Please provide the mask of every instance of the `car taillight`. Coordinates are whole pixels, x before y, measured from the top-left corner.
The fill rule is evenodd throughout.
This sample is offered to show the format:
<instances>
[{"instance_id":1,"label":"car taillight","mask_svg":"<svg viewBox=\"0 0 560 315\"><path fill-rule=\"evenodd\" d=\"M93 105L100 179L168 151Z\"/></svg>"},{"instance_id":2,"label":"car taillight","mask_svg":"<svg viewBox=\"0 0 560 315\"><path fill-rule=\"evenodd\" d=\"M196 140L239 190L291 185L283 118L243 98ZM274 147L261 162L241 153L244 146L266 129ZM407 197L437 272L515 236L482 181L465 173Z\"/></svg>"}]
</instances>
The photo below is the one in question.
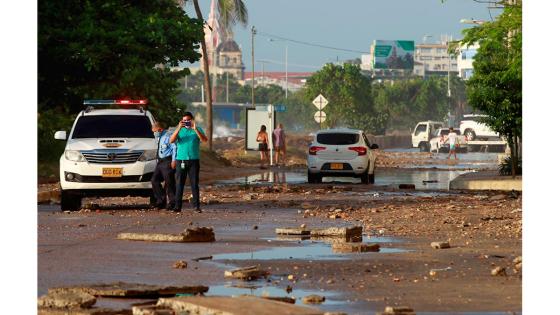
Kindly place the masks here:
<instances>
[{"instance_id":1,"label":"car taillight","mask_svg":"<svg viewBox=\"0 0 560 315\"><path fill-rule=\"evenodd\" d=\"M367 148L365 147L350 147L347 149L358 152L358 155L366 155L367 151Z\"/></svg>"},{"instance_id":2,"label":"car taillight","mask_svg":"<svg viewBox=\"0 0 560 315\"><path fill-rule=\"evenodd\" d=\"M316 155L317 152L322 150L326 150L326 147L316 146L311 146L309 149L309 154L312 155Z\"/></svg>"}]
</instances>

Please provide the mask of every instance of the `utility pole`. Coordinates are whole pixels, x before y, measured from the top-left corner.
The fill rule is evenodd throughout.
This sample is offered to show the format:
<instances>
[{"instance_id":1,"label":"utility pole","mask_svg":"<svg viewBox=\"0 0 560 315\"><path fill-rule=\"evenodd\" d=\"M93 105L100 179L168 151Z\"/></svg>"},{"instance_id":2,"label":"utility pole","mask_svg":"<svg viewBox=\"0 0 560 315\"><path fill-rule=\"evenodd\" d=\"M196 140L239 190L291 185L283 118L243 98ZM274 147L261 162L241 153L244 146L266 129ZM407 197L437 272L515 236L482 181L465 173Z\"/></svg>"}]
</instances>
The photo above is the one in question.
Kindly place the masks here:
<instances>
[{"instance_id":1,"label":"utility pole","mask_svg":"<svg viewBox=\"0 0 560 315\"><path fill-rule=\"evenodd\" d=\"M255 86L255 82L254 63L254 38L256 34L256 30L255 26L252 26L251 31L251 48L252 68L252 107L255 107L255 96L254 92Z\"/></svg>"},{"instance_id":2,"label":"utility pole","mask_svg":"<svg viewBox=\"0 0 560 315\"><path fill-rule=\"evenodd\" d=\"M226 103L229 103L229 72L226 72Z\"/></svg>"},{"instance_id":3,"label":"utility pole","mask_svg":"<svg viewBox=\"0 0 560 315\"><path fill-rule=\"evenodd\" d=\"M286 101L288 97L288 46L286 43L285 52L285 81L286 85L285 96Z\"/></svg>"}]
</instances>

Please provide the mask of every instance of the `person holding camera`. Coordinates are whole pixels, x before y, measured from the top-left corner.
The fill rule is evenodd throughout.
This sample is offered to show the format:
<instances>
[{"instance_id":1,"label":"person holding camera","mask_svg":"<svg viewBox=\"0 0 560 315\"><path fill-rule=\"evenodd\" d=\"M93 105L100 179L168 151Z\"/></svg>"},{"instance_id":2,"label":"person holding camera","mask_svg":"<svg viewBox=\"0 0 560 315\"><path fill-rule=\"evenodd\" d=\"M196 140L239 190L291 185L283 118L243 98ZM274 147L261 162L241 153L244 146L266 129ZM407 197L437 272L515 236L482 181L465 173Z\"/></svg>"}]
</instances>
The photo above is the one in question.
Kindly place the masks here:
<instances>
[{"instance_id":1,"label":"person holding camera","mask_svg":"<svg viewBox=\"0 0 560 315\"><path fill-rule=\"evenodd\" d=\"M152 128L158 144L157 155L157 164L151 180L155 203L151 205L153 208L172 210L175 208L175 179L176 157L176 145L170 142L171 133L163 129L162 123L155 122ZM162 180L165 182L165 192L161 185ZM166 200L166 192L167 194L167 203Z\"/></svg>"},{"instance_id":2,"label":"person holding camera","mask_svg":"<svg viewBox=\"0 0 560 315\"><path fill-rule=\"evenodd\" d=\"M189 177L193 197L192 200L192 206L197 212L201 212L200 208L199 187L200 157L200 142L207 142L208 140L202 128L197 126L192 113L186 112L173 133L170 138L170 143L177 143L176 170L176 175L175 212L181 212L182 208L182 198L187 176Z\"/></svg>"}]
</instances>

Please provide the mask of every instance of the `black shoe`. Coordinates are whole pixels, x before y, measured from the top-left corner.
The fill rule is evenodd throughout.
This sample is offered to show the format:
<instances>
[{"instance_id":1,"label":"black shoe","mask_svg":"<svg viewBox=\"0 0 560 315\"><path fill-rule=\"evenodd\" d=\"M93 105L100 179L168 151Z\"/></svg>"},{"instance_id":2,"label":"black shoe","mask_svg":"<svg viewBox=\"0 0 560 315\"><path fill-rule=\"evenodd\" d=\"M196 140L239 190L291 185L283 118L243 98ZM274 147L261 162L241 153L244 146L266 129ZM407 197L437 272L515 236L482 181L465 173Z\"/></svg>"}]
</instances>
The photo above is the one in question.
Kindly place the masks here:
<instances>
[{"instance_id":1,"label":"black shoe","mask_svg":"<svg viewBox=\"0 0 560 315\"><path fill-rule=\"evenodd\" d=\"M202 213L202 209L201 211L200 207L197 208L196 209L195 207L194 212L198 213Z\"/></svg>"},{"instance_id":2,"label":"black shoe","mask_svg":"<svg viewBox=\"0 0 560 315\"><path fill-rule=\"evenodd\" d=\"M159 210L164 209L166 208L165 204L150 204L149 206L150 208Z\"/></svg>"},{"instance_id":3,"label":"black shoe","mask_svg":"<svg viewBox=\"0 0 560 315\"><path fill-rule=\"evenodd\" d=\"M179 213L183 210L175 208L171 210L174 212Z\"/></svg>"}]
</instances>

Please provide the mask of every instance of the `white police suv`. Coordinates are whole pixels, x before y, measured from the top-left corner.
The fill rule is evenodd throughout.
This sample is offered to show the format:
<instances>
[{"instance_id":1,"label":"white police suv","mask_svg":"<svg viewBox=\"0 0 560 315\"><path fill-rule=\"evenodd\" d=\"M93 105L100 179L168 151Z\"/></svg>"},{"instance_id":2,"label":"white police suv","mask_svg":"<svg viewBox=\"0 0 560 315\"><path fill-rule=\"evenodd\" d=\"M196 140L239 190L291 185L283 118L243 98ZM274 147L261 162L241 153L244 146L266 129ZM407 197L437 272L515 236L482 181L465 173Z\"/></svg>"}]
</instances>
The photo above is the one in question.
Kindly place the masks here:
<instances>
[{"instance_id":1,"label":"white police suv","mask_svg":"<svg viewBox=\"0 0 560 315\"><path fill-rule=\"evenodd\" d=\"M374 183L374 172L376 156L373 151L378 148L378 144L371 144L363 131L359 130L341 128L339 129L330 129L318 131L309 147L307 163L308 165L308 183L321 183L324 176L333 177L360 177L363 184Z\"/></svg>"},{"instance_id":2,"label":"white police suv","mask_svg":"<svg viewBox=\"0 0 560 315\"><path fill-rule=\"evenodd\" d=\"M157 145L152 129L154 119L149 111L143 109L147 104L147 100L89 100L84 102L87 108L79 113L68 136L65 131L57 131L54 139L67 140L65 150L60 160L61 209L73 211L81 209L81 198L92 196L98 197L107 196L139 196L152 197L151 178L156 165ZM121 108L100 108L105 105L117 105Z\"/></svg>"}]
</instances>

